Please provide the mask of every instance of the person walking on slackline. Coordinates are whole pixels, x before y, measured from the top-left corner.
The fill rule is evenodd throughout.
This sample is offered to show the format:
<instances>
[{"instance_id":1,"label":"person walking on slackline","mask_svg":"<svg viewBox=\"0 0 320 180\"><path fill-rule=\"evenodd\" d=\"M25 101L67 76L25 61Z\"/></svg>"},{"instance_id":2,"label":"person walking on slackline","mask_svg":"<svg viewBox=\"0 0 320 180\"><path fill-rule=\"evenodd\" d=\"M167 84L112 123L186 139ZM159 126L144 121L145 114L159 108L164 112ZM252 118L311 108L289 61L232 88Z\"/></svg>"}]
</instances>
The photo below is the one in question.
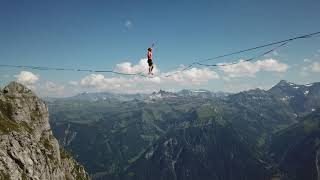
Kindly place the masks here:
<instances>
[{"instance_id":1,"label":"person walking on slackline","mask_svg":"<svg viewBox=\"0 0 320 180\"><path fill-rule=\"evenodd\" d=\"M153 75L153 71L152 73L153 69L153 65L152 56L152 48L148 48L147 59L149 60L147 61L149 66L149 73L147 74L151 75L149 74Z\"/></svg>"}]
</instances>

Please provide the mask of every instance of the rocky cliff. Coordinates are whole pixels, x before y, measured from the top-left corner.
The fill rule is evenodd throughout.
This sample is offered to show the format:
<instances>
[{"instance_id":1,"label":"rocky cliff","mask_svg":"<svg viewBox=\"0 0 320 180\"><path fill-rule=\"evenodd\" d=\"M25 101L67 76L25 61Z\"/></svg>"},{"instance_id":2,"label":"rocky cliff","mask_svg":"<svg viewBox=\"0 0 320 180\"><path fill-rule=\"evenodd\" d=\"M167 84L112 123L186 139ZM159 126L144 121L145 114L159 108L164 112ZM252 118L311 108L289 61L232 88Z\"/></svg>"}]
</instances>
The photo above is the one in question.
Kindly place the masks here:
<instances>
[{"instance_id":1,"label":"rocky cliff","mask_svg":"<svg viewBox=\"0 0 320 180\"><path fill-rule=\"evenodd\" d=\"M22 85L14 82L13 82L1 90L0 88L0 179L25 180L25 179L46 180L59 180L65 179L70 180L77 179L89 179L88 175L82 166L77 163L69 154L60 148L57 140L52 134L48 119L48 109L45 103L36 96L33 92Z\"/></svg>"}]
</instances>

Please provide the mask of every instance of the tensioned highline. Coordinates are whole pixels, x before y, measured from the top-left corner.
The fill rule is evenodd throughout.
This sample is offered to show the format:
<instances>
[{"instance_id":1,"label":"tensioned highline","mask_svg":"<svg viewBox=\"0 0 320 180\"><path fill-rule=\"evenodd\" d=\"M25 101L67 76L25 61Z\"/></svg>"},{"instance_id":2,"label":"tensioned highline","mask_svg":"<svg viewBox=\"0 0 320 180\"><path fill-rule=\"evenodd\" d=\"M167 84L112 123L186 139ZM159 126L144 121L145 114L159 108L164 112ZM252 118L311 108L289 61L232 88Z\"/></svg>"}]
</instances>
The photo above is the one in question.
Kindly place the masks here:
<instances>
[{"instance_id":1,"label":"tensioned highline","mask_svg":"<svg viewBox=\"0 0 320 180\"><path fill-rule=\"evenodd\" d=\"M163 77L169 77L187 70L191 68L196 65L210 67L225 66L229 66L245 62L252 61L258 58L268 54L276 50L277 49L286 45L290 42L300 39L312 38L313 37L320 34L320 30L319 32L316 32L283 40L262 45L242 50L225 54L210 58L194 60L194 62L188 65L184 68L181 70L162 76ZM0 64L0 67L7 67L16 68L29 69L45 71L71 71L80 72L103 73L110 73L127 76L136 76L149 77L142 72L134 73L127 73L111 70L103 70L87 69L73 68L49 67L41 66L21 65ZM273 45L279 45L261 54L251 58L244 60L235 62L227 63L206 64L203 62L207 62L213 60L219 59L225 57L255 50L271 46L275 46ZM150 78L158 77L160 76L154 76Z\"/></svg>"}]
</instances>

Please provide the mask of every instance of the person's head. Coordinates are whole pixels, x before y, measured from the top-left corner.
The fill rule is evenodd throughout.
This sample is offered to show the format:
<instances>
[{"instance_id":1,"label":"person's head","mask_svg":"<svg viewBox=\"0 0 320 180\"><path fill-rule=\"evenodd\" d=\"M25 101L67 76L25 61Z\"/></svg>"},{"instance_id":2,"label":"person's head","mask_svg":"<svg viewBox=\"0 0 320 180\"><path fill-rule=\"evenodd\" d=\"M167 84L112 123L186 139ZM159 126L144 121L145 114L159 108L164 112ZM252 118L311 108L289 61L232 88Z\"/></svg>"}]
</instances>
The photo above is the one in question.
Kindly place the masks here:
<instances>
[{"instance_id":1,"label":"person's head","mask_svg":"<svg viewBox=\"0 0 320 180\"><path fill-rule=\"evenodd\" d=\"M148 48L148 52L149 50L151 53L152 49L153 48Z\"/></svg>"}]
</instances>

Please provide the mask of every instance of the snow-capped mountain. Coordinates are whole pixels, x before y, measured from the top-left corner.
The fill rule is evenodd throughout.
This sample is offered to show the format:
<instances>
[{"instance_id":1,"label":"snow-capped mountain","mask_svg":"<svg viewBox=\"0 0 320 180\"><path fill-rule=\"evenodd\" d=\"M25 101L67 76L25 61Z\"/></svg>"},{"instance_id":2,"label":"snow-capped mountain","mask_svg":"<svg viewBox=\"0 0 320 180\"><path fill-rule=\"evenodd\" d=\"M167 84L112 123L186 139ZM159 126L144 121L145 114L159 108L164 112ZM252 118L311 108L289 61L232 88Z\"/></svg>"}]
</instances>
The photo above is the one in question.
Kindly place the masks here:
<instances>
[{"instance_id":1,"label":"snow-capped mountain","mask_svg":"<svg viewBox=\"0 0 320 180\"><path fill-rule=\"evenodd\" d=\"M269 90L272 94L278 98L279 98L284 102L290 104L297 112L301 111L305 111L310 112L315 108L320 106L320 101L319 97L320 93L320 83L318 82L310 84L303 85L299 85L294 83L283 80Z\"/></svg>"}]
</instances>

